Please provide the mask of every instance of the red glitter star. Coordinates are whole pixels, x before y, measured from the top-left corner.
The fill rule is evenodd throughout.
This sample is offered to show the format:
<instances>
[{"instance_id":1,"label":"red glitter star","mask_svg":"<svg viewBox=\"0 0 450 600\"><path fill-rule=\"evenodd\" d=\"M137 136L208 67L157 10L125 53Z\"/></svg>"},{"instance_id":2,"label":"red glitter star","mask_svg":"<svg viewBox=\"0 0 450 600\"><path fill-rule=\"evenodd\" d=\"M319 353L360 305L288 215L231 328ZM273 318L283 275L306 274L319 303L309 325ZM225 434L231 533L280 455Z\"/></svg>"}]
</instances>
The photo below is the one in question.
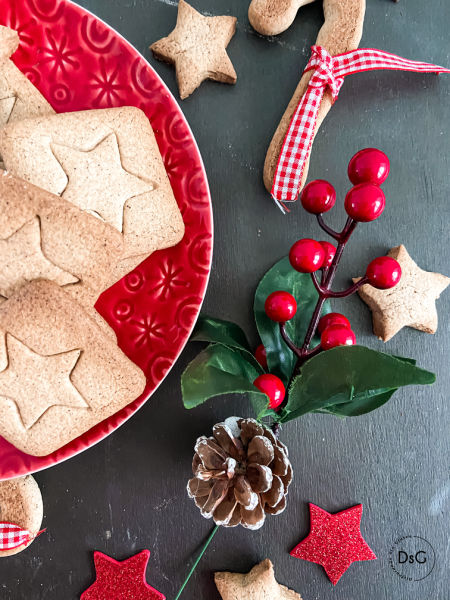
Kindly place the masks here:
<instances>
[{"instance_id":1,"label":"red glitter star","mask_svg":"<svg viewBox=\"0 0 450 600\"><path fill-rule=\"evenodd\" d=\"M303 540L290 552L292 556L322 565L333 585L337 583L344 572L348 569L352 562L377 559L375 555L363 538L360 531L360 523L363 509L362 504L357 505L335 514L331 514L310 502L310 534Z\"/></svg>"},{"instance_id":2,"label":"red glitter star","mask_svg":"<svg viewBox=\"0 0 450 600\"><path fill-rule=\"evenodd\" d=\"M165 600L165 596L146 583L145 573L150 554L148 549L143 551L123 561L119 562L100 552L94 552L94 561L96 572L96 581L87 590L82 593L80 600L123 600L127 599L138 600Z\"/></svg>"}]
</instances>

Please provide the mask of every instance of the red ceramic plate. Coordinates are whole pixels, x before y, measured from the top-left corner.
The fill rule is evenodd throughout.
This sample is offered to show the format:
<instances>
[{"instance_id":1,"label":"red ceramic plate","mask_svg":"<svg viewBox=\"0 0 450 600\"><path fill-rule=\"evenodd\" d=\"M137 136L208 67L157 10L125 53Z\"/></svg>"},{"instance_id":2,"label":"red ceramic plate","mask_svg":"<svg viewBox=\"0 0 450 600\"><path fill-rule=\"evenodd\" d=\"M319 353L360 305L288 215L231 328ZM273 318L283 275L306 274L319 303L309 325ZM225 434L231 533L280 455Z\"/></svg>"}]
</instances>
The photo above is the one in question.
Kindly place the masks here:
<instances>
[{"instance_id":1,"label":"red ceramic plate","mask_svg":"<svg viewBox=\"0 0 450 600\"><path fill-rule=\"evenodd\" d=\"M38 88L58 112L128 105L137 106L145 112L151 122L175 196L183 215L186 231L184 238L177 246L154 254L100 297L95 307L115 330L120 347L146 373L147 385L144 394L122 410L54 453L45 457L34 457L21 452L0 437L0 480L35 472L67 459L100 441L128 419L141 407L159 385L175 362L188 338L200 309L207 285L211 265L213 228L210 196L205 170L193 135L177 103L157 74L141 55L121 36L87 11L67 0L0 0L0 23L15 29L20 33L20 47L13 57L14 62Z\"/></svg>"}]
</instances>

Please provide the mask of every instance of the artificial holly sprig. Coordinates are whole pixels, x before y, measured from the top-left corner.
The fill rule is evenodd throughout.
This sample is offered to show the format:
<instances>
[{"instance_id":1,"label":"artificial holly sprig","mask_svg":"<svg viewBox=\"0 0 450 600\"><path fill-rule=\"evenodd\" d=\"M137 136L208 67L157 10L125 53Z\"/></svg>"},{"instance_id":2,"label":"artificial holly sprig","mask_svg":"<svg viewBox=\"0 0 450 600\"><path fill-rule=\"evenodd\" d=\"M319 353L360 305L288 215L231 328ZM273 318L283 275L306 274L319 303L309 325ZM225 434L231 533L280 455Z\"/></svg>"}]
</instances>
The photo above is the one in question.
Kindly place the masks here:
<instances>
[{"instance_id":1,"label":"artificial holly sprig","mask_svg":"<svg viewBox=\"0 0 450 600\"><path fill-rule=\"evenodd\" d=\"M264 346L253 354L244 333L237 325L220 320L202 317L198 323L192 339L211 342L188 367L182 377L183 400L187 408L191 408L214 396L230 393L244 393L250 396L257 418L270 417L276 423L283 423L309 412L320 412L342 416L355 416L371 411L385 403L399 387L406 385L431 384L435 378L433 374L415 366L415 361L379 352L356 344L356 338L346 317L339 313L331 313L329 298L343 298L355 292L361 285L369 284L381 289L392 287L399 281L401 274L400 264L388 257L375 258L367 267L365 277L344 291L333 291L332 284L343 252L358 223L372 221L381 215L385 207L385 198L380 186L389 174L389 161L383 153L374 149L366 149L356 154L349 163L349 177L354 185L346 196L344 204L348 219L341 232L333 231L324 221L323 214L332 208L336 201L336 194L330 183L320 180L312 182L303 190L301 201L305 210L316 215L320 227L338 242L336 247L329 242L301 239L293 245L288 257L278 262L263 278L257 288L254 307L256 324Z\"/></svg>"},{"instance_id":2,"label":"artificial holly sprig","mask_svg":"<svg viewBox=\"0 0 450 600\"><path fill-rule=\"evenodd\" d=\"M306 186L301 195L302 206L307 212L315 214L319 225L324 231L338 242L337 247L328 242L320 242L308 238L299 240L290 248L289 259L291 265L297 272L309 274L312 282L318 294L318 299L302 344L297 346L286 330L286 324L295 314L297 310L296 300L292 295L284 291L277 291L270 294L265 302L265 310L268 317L279 324L280 334L286 344L297 358L293 376L298 375L303 364L309 359L323 351L342 345L352 345L356 343L356 338L348 320L338 312L326 318L326 327L324 317L319 328L322 310L326 300L330 298L344 298L353 294L363 285L369 284L379 289L387 289L395 286L401 278L401 268L398 262L391 258L384 256L374 259L367 268L365 276L344 291L332 291L332 284L338 267L346 246L358 223L372 221L380 217L385 207L385 196L380 187L389 174L389 162L385 154L375 149L366 149L356 154L349 163L349 179L356 185L347 193L344 204L348 217L343 229L338 232L329 227L323 219L323 214L335 206L336 194L334 189L328 181L314 180ZM320 342L313 348L309 347L318 327L321 335ZM255 384L259 388L265 381L259 377ZM320 269L322 275L319 282L316 274ZM279 386L275 386L279 396ZM271 386L275 385L272 379Z\"/></svg>"}]
</instances>

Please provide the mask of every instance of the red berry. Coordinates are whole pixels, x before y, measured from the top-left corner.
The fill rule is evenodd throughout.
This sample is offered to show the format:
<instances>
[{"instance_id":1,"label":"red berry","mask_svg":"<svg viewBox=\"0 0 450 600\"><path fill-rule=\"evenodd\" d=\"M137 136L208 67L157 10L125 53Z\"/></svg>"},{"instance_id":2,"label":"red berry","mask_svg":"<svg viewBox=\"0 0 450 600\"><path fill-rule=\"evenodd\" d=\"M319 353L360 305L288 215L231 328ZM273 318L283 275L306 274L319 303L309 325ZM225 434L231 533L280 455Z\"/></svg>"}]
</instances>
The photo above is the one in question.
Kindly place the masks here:
<instances>
[{"instance_id":1,"label":"red berry","mask_svg":"<svg viewBox=\"0 0 450 600\"><path fill-rule=\"evenodd\" d=\"M333 312L325 315L320 318L318 325L318 330L320 334L328 327L332 325L336 325L336 324L344 326L351 330L351 325L349 321L342 313Z\"/></svg>"},{"instance_id":2,"label":"red berry","mask_svg":"<svg viewBox=\"0 0 450 600\"><path fill-rule=\"evenodd\" d=\"M256 349L254 354L256 359L261 366L265 369L267 369L268 365L267 364L267 357L266 350L263 344L260 344Z\"/></svg>"},{"instance_id":3,"label":"red berry","mask_svg":"<svg viewBox=\"0 0 450 600\"><path fill-rule=\"evenodd\" d=\"M332 244L329 242L325 241L321 241L319 242L323 249L325 253L324 261L323 262L321 266L321 268L326 268L330 267L334 257L336 251L336 247Z\"/></svg>"},{"instance_id":4,"label":"red berry","mask_svg":"<svg viewBox=\"0 0 450 600\"><path fill-rule=\"evenodd\" d=\"M378 289L388 289L393 287L400 281L402 272L400 264L394 259L388 256L384 256L373 259L369 264L366 271L366 276L372 286Z\"/></svg>"},{"instance_id":5,"label":"red berry","mask_svg":"<svg viewBox=\"0 0 450 600\"><path fill-rule=\"evenodd\" d=\"M361 183L350 189L345 198L344 206L347 213L354 221L363 222L369 222L378 218L382 213L385 207L385 196L380 187L372 183Z\"/></svg>"},{"instance_id":6,"label":"red berry","mask_svg":"<svg viewBox=\"0 0 450 600\"><path fill-rule=\"evenodd\" d=\"M312 239L305 238L297 241L290 249L289 258L291 264L294 269L302 273L309 273L314 272L321 268L322 265L325 258L325 253L324 249L320 243Z\"/></svg>"},{"instance_id":7,"label":"red berry","mask_svg":"<svg viewBox=\"0 0 450 600\"><path fill-rule=\"evenodd\" d=\"M338 324L334 324L327 327L321 334L321 345L324 350L328 350L337 346L346 345L354 345L356 342L355 334L352 330L344 325Z\"/></svg>"},{"instance_id":8,"label":"red berry","mask_svg":"<svg viewBox=\"0 0 450 600\"><path fill-rule=\"evenodd\" d=\"M385 153L375 148L366 148L356 153L349 162L348 169L348 175L350 180L354 185L365 182L369 182L375 184L380 185L385 181L389 174L390 168L389 160Z\"/></svg>"},{"instance_id":9,"label":"red berry","mask_svg":"<svg viewBox=\"0 0 450 600\"><path fill-rule=\"evenodd\" d=\"M265 302L265 312L270 319L277 322L285 322L291 319L296 314L297 308L297 304L295 298L290 293L283 291L276 291L268 296Z\"/></svg>"},{"instance_id":10,"label":"red berry","mask_svg":"<svg viewBox=\"0 0 450 600\"><path fill-rule=\"evenodd\" d=\"M258 389L269 397L269 407L276 410L284 400L285 394L285 388L283 383L279 377L271 374L263 374L256 378L253 383Z\"/></svg>"},{"instance_id":11,"label":"red berry","mask_svg":"<svg viewBox=\"0 0 450 600\"><path fill-rule=\"evenodd\" d=\"M324 180L315 180L306 185L301 194L301 202L304 209L308 212L315 214L326 212L334 206L336 198L336 194L335 190L331 184Z\"/></svg>"}]
</instances>

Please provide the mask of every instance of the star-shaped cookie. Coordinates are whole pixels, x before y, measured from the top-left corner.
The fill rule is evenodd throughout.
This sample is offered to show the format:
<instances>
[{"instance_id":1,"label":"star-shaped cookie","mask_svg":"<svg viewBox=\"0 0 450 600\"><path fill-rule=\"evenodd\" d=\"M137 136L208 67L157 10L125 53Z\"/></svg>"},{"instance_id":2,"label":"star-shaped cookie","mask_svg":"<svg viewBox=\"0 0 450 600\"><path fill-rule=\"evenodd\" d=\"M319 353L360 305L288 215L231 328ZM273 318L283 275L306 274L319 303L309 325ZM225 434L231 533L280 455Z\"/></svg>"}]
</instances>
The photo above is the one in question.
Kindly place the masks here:
<instances>
[{"instance_id":1,"label":"star-shaped cookie","mask_svg":"<svg viewBox=\"0 0 450 600\"><path fill-rule=\"evenodd\" d=\"M150 47L156 58L175 65L177 80L181 99L187 98L204 80L209 79L220 82L234 84L237 79L236 73L230 59L227 54L226 49L235 32L237 19L231 16L203 16L192 7L184 0L179 0L176 28L167 36L154 43Z\"/></svg>"},{"instance_id":2,"label":"star-shaped cookie","mask_svg":"<svg viewBox=\"0 0 450 600\"><path fill-rule=\"evenodd\" d=\"M124 228L124 207L127 201L131 198L153 190L154 185L128 172L123 168L116 134L111 133L90 151L80 151L73 148L55 143L51 145L52 151L68 177L68 184L61 195L64 199L69 201L101 218L112 225L122 233Z\"/></svg>"},{"instance_id":3,"label":"star-shaped cookie","mask_svg":"<svg viewBox=\"0 0 450 600\"><path fill-rule=\"evenodd\" d=\"M61 269L46 258L42 252L40 223L39 218L36 217L24 225L7 239L0 241L0 253L2 265L0 272L0 296L8 297L19 287L28 281L35 279L49 279L61 286L78 282L78 278Z\"/></svg>"},{"instance_id":4,"label":"star-shaped cookie","mask_svg":"<svg viewBox=\"0 0 450 600\"><path fill-rule=\"evenodd\" d=\"M18 408L24 428L29 430L50 407L58 405L68 407L85 408L89 407L71 381L70 376L81 354L81 350L76 349L59 354L48 356L42 356L34 352L12 335L7 334L6 343L8 362L7 368L0 373L0 395L14 401Z\"/></svg>"},{"instance_id":5,"label":"star-shaped cookie","mask_svg":"<svg viewBox=\"0 0 450 600\"><path fill-rule=\"evenodd\" d=\"M243 574L227 572L216 572L214 576L215 582L219 592L224 600L259 600L263 599L272 600L302 600L299 594L278 583L275 578L273 565L268 558L251 569L248 574Z\"/></svg>"},{"instance_id":6,"label":"star-shaped cookie","mask_svg":"<svg viewBox=\"0 0 450 600\"><path fill-rule=\"evenodd\" d=\"M359 295L368 305L372 312L374 334L385 342L392 338L398 331L407 326L429 333L435 333L438 325L438 317L435 302L450 283L450 278L438 273L425 271L418 267L408 253L405 246L401 245L390 250L387 255L398 261L403 272L400 281L395 287L385 290L380 290L368 285L362 286L358 291ZM354 278L355 283L360 278Z\"/></svg>"}]
</instances>

